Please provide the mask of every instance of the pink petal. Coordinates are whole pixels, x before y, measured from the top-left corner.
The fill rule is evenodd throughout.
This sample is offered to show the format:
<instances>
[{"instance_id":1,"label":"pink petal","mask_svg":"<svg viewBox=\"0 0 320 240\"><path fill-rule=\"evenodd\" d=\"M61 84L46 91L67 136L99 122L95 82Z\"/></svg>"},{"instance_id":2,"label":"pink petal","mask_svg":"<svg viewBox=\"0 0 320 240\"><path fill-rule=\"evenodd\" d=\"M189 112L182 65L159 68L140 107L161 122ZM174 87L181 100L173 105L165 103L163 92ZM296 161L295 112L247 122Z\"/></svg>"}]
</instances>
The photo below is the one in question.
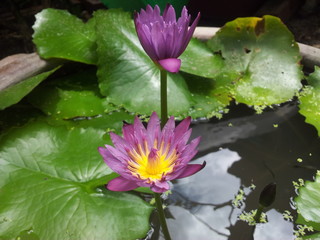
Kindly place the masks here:
<instances>
[{"instance_id":1,"label":"pink petal","mask_svg":"<svg viewBox=\"0 0 320 240\"><path fill-rule=\"evenodd\" d=\"M181 65L181 60L176 58L168 58L166 59L158 60L158 62L161 66L161 67L167 71L172 73L176 73L179 72Z\"/></svg>"},{"instance_id":2,"label":"pink petal","mask_svg":"<svg viewBox=\"0 0 320 240\"><path fill-rule=\"evenodd\" d=\"M190 176L196 173L204 168L206 164L206 162L202 163L204 164L191 164L187 165L179 175L174 178L177 179L178 179Z\"/></svg>"},{"instance_id":3,"label":"pink petal","mask_svg":"<svg viewBox=\"0 0 320 240\"><path fill-rule=\"evenodd\" d=\"M99 147L98 150L99 152L102 156L104 161L108 166L110 168L115 172L128 178L134 178L127 170L127 160L120 160L111 154L109 150L105 148L101 147Z\"/></svg>"},{"instance_id":4,"label":"pink petal","mask_svg":"<svg viewBox=\"0 0 320 240\"><path fill-rule=\"evenodd\" d=\"M129 143L123 139L123 138L112 132L110 133L110 137L113 143L116 148L124 153L126 153L125 149L131 149L130 143Z\"/></svg>"},{"instance_id":5,"label":"pink petal","mask_svg":"<svg viewBox=\"0 0 320 240\"><path fill-rule=\"evenodd\" d=\"M157 181L159 182L155 182L154 185L153 185L149 188L154 192L158 193L162 193L168 191L170 188L170 186L168 182L164 181Z\"/></svg>"},{"instance_id":6,"label":"pink petal","mask_svg":"<svg viewBox=\"0 0 320 240\"><path fill-rule=\"evenodd\" d=\"M189 162L194 156L197 152L196 148L198 145L201 139L201 137L197 137L197 138L192 140L190 144L188 144L182 153L180 157L183 158L185 163Z\"/></svg>"},{"instance_id":7,"label":"pink petal","mask_svg":"<svg viewBox=\"0 0 320 240\"><path fill-rule=\"evenodd\" d=\"M134 137L137 143L139 143L142 147L144 144L144 142L147 138L147 132L144 126L141 122L139 118L137 117L135 117L134 124L133 123L134 133Z\"/></svg>"},{"instance_id":8,"label":"pink petal","mask_svg":"<svg viewBox=\"0 0 320 240\"><path fill-rule=\"evenodd\" d=\"M191 117L188 117L182 121L175 129L174 132L175 136L175 140L179 139L180 138L187 132L191 122Z\"/></svg>"},{"instance_id":9,"label":"pink petal","mask_svg":"<svg viewBox=\"0 0 320 240\"><path fill-rule=\"evenodd\" d=\"M186 36L184 39L184 43L183 41L180 51L178 55L179 56L183 53L192 37L193 34L198 23L200 19L200 12L199 12L196 18L190 27Z\"/></svg>"},{"instance_id":10,"label":"pink petal","mask_svg":"<svg viewBox=\"0 0 320 240\"><path fill-rule=\"evenodd\" d=\"M135 182L126 179L121 176L118 177L109 181L106 187L108 190L113 191L129 191L134 189L140 186Z\"/></svg>"},{"instance_id":11,"label":"pink petal","mask_svg":"<svg viewBox=\"0 0 320 240\"><path fill-rule=\"evenodd\" d=\"M153 144L149 146L153 146L154 140L157 139L158 139L160 131L161 131L160 126L160 120L156 113L157 112L153 112L148 123L147 130L147 131L149 138L149 144Z\"/></svg>"},{"instance_id":12,"label":"pink petal","mask_svg":"<svg viewBox=\"0 0 320 240\"><path fill-rule=\"evenodd\" d=\"M128 124L124 125L122 130L124 139L132 144L134 144L134 129L132 124Z\"/></svg>"}]
</instances>

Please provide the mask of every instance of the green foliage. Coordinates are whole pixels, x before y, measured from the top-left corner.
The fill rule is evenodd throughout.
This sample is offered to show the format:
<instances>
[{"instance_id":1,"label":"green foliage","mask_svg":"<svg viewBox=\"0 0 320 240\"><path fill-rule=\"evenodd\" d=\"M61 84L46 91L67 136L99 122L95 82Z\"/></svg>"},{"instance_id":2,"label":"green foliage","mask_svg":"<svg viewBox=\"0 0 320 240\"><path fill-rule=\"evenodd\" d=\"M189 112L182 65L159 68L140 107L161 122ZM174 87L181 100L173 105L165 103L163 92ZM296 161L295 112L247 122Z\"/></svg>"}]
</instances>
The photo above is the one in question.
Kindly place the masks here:
<instances>
[{"instance_id":1,"label":"green foliage","mask_svg":"<svg viewBox=\"0 0 320 240\"><path fill-rule=\"evenodd\" d=\"M91 128L74 128L68 130L64 127L53 127L43 122L38 121L17 129L13 129L1 138L0 159L1 168L0 173L0 197L1 201L0 208L0 239L13 239L24 231L30 230L41 239L135 239L144 237L149 228L149 215L152 209L149 205L134 195L107 191L103 186L112 176L112 172L102 160L96 148L110 142L101 139L105 131Z\"/></svg>"},{"instance_id":2,"label":"green foliage","mask_svg":"<svg viewBox=\"0 0 320 240\"><path fill-rule=\"evenodd\" d=\"M101 95L99 92L96 76L94 71L84 71L55 80L47 84L41 86L34 90L28 97L29 101L35 106L41 109L46 114L59 119L70 119L78 117L86 117L95 116L113 109Z\"/></svg>"},{"instance_id":3,"label":"green foliage","mask_svg":"<svg viewBox=\"0 0 320 240\"><path fill-rule=\"evenodd\" d=\"M34 31L33 40L37 47L38 53L44 58L61 58L74 61L77 61L89 64L96 64L96 49L94 25L95 23L94 19L89 20L86 24L79 19L68 12L63 10L49 9L45 9L36 15L36 21L33 27Z\"/></svg>"},{"instance_id":4,"label":"green foliage","mask_svg":"<svg viewBox=\"0 0 320 240\"><path fill-rule=\"evenodd\" d=\"M298 215L297 223L306 227L301 227L301 229L312 231L315 230L320 231L320 204L319 200L320 196L320 172L318 171L317 175L314 182L308 181L305 182L305 185L299 188L299 195L295 198L295 202L297 207ZM306 237L309 239L319 239L319 233ZM304 235L303 233L298 236Z\"/></svg>"},{"instance_id":5,"label":"green foliage","mask_svg":"<svg viewBox=\"0 0 320 240\"><path fill-rule=\"evenodd\" d=\"M212 39L208 41L208 45L213 52L220 55L224 60L224 65L220 73L215 77L216 81L223 88L229 87L228 92L237 102L253 105L264 106L280 103L290 100L297 93L301 87L301 80L303 75L299 63L301 59L298 47L294 40L293 36L281 21L280 19L270 16L265 16L262 18L239 18L226 24Z\"/></svg>"},{"instance_id":6,"label":"green foliage","mask_svg":"<svg viewBox=\"0 0 320 240\"><path fill-rule=\"evenodd\" d=\"M300 103L299 107L301 111L299 111L302 115L306 117L306 122L313 125L317 129L319 137L320 135L320 108L319 110L320 102L320 68L316 66L315 67L315 71L307 77L307 80L310 85L306 86L303 90L299 97Z\"/></svg>"},{"instance_id":7,"label":"green foliage","mask_svg":"<svg viewBox=\"0 0 320 240\"><path fill-rule=\"evenodd\" d=\"M0 92L0 110L4 109L18 102L25 96L31 92L36 86L44 80L50 75L58 69L59 68L55 68L55 69L37 75L24 80L5 89L1 91Z\"/></svg>"}]
</instances>

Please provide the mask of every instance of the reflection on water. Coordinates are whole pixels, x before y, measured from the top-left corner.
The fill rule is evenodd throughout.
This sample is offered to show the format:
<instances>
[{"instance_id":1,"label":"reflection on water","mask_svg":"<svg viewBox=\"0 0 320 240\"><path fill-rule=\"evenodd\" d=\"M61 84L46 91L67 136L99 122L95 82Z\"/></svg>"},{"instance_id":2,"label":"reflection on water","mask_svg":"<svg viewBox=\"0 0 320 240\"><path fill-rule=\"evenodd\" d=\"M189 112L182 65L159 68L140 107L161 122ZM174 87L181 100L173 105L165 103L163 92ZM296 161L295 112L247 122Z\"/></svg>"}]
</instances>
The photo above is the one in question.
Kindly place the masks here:
<instances>
[{"instance_id":1,"label":"reflection on water","mask_svg":"<svg viewBox=\"0 0 320 240\"><path fill-rule=\"evenodd\" d=\"M254 239L261 240L271 240L275 239L292 240L294 239L293 232L293 223L285 220L284 219L281 213L277 212L275 209L271 209L266 213L268 218L268 222L264 224L258 224L256 227L254 234Z\"/></svg>"},{"instance_id":2,"label":"reflection on water","mask_svg":"<svg viewBox=\"0 0 320 240\"><path fill-rule=\"evenodd\" d=\"M190 177L175 181L172 193L167 200L167 209L169 229L173 240L220 240L246 240L250 239L261 240L271 240L278 239L289 240L294 239L293 232L294 226L292 222L284 220L282 214L285 210L289 210L295 215L290 206L290 198L296 195L291 182L300 178L311 180L316 170L320 168L320 141L314 128L304 122L304 118L297 113L297 107L293 105L288 105L260 115L250 115L234 117L222 121L196 124L193 128L193 138L201 134L202 140L198 157L193 163L207 162L207 166L200 172ZM271 182L277 182L277 193L275 201L270 208L265 209L269 221L264 224L259 224L254 228L238 218L242 211L248 212L258 208L259 196L263 188ZM244 190L244 203L238 209L232 205L232 201L238 193L240 188ZM155 233L150 239L162 239L161 234ZM252 184L256 186L255 191L248 187ZM303 158L303 163L298 162L297 158Z\"/></svg>"},{"instance_id":3,"label":"reflection on water","mask_svg":"<svg viewBox=\"0 0 320 240\"><path fill-rule=\"evenodd\" d=\"M174 184L173 195L169 197L185 207L169 206L169 210L174 219L168 219L169 229L173 239L227 239L230 234L228 227L235 222L237 216L242 211L234 211L231 201L237 193L240 187L240 179L226 172L234 162L241 160L238 154L227 149L224 149L217 152L210 153L192 162L195 163L201 163L206 160L207 164L200 174L196 174L187 178L179 180ZM193 206L188 206L183 202L192 202Z\"/></svg>"},{"instance_id":4,"label":"reflection on water","mask_svg":"<svg viewBox=\"0 0 320 240\"><path fill-rule=\"evenodd\" d=\"M240 160L240 156L235 152L231 151L227 149L222 150L217 152L210 153L192 162L193 163L200 164L206 161L206 166L201 172L190 177L179 180L174 185L174 192L177 192L191 201L199 203L218 204L222 204L229 201L234 198L235 194L238 192L240 185L240 179L232 175L227 173L227 171L231 166L235 162Z\"/></svg>"}]
</instances>

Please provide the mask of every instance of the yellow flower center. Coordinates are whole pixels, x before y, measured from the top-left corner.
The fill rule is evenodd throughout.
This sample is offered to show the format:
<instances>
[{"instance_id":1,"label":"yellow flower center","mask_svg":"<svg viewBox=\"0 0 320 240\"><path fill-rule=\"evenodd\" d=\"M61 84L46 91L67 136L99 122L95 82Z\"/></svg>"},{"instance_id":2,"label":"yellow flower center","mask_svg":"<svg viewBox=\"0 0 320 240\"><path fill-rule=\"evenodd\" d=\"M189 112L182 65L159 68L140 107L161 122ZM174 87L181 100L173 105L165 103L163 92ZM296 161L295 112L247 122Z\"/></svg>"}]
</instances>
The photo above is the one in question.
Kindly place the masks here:
<instances>
[{"instance_id":1,"label":"yellow flower center","mask_svg":"<svg viewBox=\"0 0 320 240\"><path fill-rule=\"evenodd\" d=\"M163 176L164 176L172 172L176 161L178 156L175 150L169 153L169 145L164 147L164 142L161 142L159 150L157 147L158 145L156 140L152 149L150 150L146 141L143 146L137 144L137 148L132 150L128 153L132 160L128 162L128 168L133 175L139 178L144 180L148 180L148 182L153 182L157 180L161 180Z\"/></svg>"}]
</instances>

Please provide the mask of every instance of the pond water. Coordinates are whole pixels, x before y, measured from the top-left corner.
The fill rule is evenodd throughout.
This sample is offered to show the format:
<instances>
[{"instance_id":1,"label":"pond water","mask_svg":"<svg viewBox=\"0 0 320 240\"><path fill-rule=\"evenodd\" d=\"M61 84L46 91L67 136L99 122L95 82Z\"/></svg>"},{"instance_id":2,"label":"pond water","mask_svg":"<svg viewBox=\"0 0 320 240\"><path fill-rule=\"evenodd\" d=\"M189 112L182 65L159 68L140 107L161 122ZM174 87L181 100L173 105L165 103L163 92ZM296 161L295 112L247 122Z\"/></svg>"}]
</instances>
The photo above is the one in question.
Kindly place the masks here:
<instances>
[{"instance_id":1,"label":"pond water","mask_svg":"<svg viewBox=\"0 0 320 240\"><path fill-rule=\"evenodd\" d=\"M166 211L169 230L173 240L221 240L232 239L236 240L247 239L269 240L280 239L287 240L294 239L295 221L296 214L292 201L296 194L292 181L297 182L299 178L312 180L316 170L320 168L320 141L314 127L305 123L304 118L299 114L296 104L290 103L259 115L252 110L242 105L237 106L220 121L213 120L193 124L193 137L202 136L198 154L193 163L201 163L206 160L207 165L202 171L190 177L175 181L171 193L166 200ZM275 201L270 207L265 209L268 222L258 224L255 228L240 220L239 216L243 211L248 212L258 208L260 192L271 182L277 182L277 192ZM153 228L147 238L152 240L163 239L157 220L157 216L153 215L152 220ZM238 201L238 208L232 203L239 190L243 190L244 201ZM293 221L283 219L283 214L286 210L290 211L293 217Z\"/></svg>"}]
</instances>

